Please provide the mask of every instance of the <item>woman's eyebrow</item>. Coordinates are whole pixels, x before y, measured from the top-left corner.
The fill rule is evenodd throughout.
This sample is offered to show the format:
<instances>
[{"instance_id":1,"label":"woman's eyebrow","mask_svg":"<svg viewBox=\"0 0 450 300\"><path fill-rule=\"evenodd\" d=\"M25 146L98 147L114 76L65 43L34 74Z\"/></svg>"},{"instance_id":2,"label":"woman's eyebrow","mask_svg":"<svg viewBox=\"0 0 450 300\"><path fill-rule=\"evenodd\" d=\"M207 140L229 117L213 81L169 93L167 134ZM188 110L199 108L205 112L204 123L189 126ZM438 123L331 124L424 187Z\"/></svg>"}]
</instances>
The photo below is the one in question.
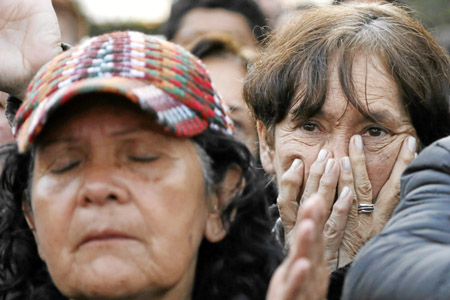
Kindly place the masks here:
<instances>
[{"instance_id":1,"label":"woman's eyebrow","mask_svg":"<svg viewBox=\"0 0 450 300\"><path fill-rule=\"evenodd\" d=\"M373 118L372 119L378 122L385 123L395 121L397 121L396 118L398 119L399 117L386 110L382 109L384 110L376 111L369 111L369 115Z\"/></svg>"},{"instance_id":2,"label":"woman's eyebrow","mask_svg":"<svg viewBox=\"0 0 450 300\"><path fill-rule=\"evenodd\" d=\"M385 109L380 109L375 110L367 109L366 115L362 115L358 117L358 122L375 122L386 123L394 121L398 121L399 116L396 114L394 114L389 111ZM333 114L322 109L321 109L314 115L316 116L327 119L331 119L333 118Z\"/></svg>"},{"instance_id":3,"label":"woman's eyebrow","mask_svg":"<svg viewBox=\"0 0 450 300\"><path fill-rule=\"evenodd\" d=\"M116 131L112 132L111 136L119 136L131 134L143 131L147 131L143 128L137 127L134 127L130 128L123 129Z\"/></svg>"},{"instance_id":4,"label":"woman's eyebrow","mask_svg":"<svg viewBox=\"0 0 450 300\"><path fill-rule=\"evenodd\" d=\"M55 144L62 143L71 143L77 140L74 138L68 137L64 137L66 138L48 139L40 141L39 146L40 150L45 149Z\"/></svg>"}]
</instances>

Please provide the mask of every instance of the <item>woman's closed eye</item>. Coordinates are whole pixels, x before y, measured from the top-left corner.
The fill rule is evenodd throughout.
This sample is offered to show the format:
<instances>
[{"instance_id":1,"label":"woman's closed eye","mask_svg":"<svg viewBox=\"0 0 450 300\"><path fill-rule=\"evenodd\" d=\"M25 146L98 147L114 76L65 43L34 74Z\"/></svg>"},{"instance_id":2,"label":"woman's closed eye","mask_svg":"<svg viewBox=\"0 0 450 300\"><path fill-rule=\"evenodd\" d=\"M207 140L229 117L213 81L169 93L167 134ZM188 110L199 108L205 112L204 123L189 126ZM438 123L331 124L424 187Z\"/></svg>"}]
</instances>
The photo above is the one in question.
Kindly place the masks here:
<instances>
[{"instance_id":1,"label":"woman's closed eye","mask_svg":"<svg viewBox=\"0 0 450 300\"><path fill-rule=\"evenodd\" d=\"M158 159L159 157L155 155L150 155L146 156L142 155L132 155L128 157L130 158L129 159L135 162L152 162Z\"/></svg>"},{"instance_id":2,"label":"woman's closed eye","mask_svg":"<svg viewBox=\"0 0 450 300\"><path fill-rule=\"evenodd\" d=\"M76 168L76 167L80 165L81 161L82 160L61 160L60 162L56 161L50 169L52 173L57 174L61 174L69 171Z\"/></svg>"}]
</instances>

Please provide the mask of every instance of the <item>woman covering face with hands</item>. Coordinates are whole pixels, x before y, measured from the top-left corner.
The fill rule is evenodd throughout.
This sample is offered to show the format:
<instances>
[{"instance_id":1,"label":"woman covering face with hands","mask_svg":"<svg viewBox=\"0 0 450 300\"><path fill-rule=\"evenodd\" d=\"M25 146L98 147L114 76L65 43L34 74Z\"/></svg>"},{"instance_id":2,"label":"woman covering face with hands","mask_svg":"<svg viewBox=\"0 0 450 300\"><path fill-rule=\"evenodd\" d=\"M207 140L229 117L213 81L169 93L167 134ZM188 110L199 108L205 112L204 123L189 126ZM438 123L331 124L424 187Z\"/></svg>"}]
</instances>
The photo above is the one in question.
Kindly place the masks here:
<instances>
[{"instance_id":1,"label":"woman covering face with hands","mask_svg":"<svg viewBox=\"0 0 450 300\"><path fill-rule=\"evenodd\" d=\"M364 243L382 229L399 200L400 174L414 158L416 149L450 133L449 114L445 73L445 55L443 50L425 30L402 9L389 4L344 4L340 5L315 8L296 14L269 38L267 47L249 70L244 89L245 97L257 120L262 164L267 172L275 175L279 191L277 202L287 247L291 247L293 232L305 200L316 192L324 197L328 214L324 226L325 252L330 271L349 263Z\"/></svg>"}]
</instances>

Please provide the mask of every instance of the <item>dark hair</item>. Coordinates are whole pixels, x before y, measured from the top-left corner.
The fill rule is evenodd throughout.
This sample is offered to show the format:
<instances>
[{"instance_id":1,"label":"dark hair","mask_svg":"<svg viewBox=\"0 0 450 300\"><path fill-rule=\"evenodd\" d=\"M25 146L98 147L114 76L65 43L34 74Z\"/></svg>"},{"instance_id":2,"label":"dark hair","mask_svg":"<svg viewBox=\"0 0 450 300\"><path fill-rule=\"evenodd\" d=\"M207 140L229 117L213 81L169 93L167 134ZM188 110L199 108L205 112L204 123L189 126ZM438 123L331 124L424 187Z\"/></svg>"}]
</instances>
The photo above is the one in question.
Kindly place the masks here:
<instances>
[{"instance_id":1,"label":"dark hair","mask_svg":"<svg viewBox=\"0 0 450 300\"><path fill-rule=\"evenodd\" d=\"M253 33L256 39L260 42L263 39L267 24L266 19L258 5L254 0L177 0L172 4L170 16L165 25L164 26L164 34L168 40L172 40L178 30L183 17L191 10L199 8L223 9L238 13L245 17L250 29Z\"/></svg>"},{"instance_id":2,"label":"dark hair","mask_svg":"<svg viewBox=\"0 0 450 300\"><path fill-rule=\"evenodd\" d=\"M49 300L67 299L56 289L51 280L45 264L38 255L36 244L31 230L26 222L22 208L23 201L28 193L32 170L31 154L19 154L16 145L10 144L3 147L1 155L5 157L4 168L0 178L0 300L20 300L24 299Z\"/></svg>"},{"instance_id":3,"label":"dark hair","mask_svg":"<svg viewBox=\"0 0 450 300\"><path fill-rule=\"evenodd\" d=\"M238 185L244 184L244 188L232 201L223 213L223 222L229 226L226 237L220 243L213 243L203 240L199 250L193 295L193 299L264 299L272 274L282 259L281 250L272 236L263 186L254 170L252 157L247 148L232 137L208 130L193 139L196 144L203 149L211 159L214 183L219 185L229 167L235 165L242 169L241 181ZM33 163L31 154L19 154L16 145L10 145L4 152L6 159L0 181L0 300L29 299L47 299L55 300L67 298L60 293L52 282L44 262L39 258L32 232L26 223L22 209L23 198L29 191Z\"/></svg>"},{"instance_id":4,"label":"dark hair","mask_svg":"<svg viewBox=\"0 0 450 300\"><path fill-rule=\"evenodd\" d=\"M393 79L398 87L400 102L408 114L419 138L420 143L425 146L438 139L450 134L450 60L445 51L425 29L420 23L412 18L406 10L391 4L376 4L345 4L312 8L306 12L297 12L268 39L266 48L248 71L244 88L244 97L256 119L261 121L269 130L268 142L273 143L273 127L284 119L293 105L300 101L299 107L293 112L296 121L310 118L320 111L326 99L330 61L336 59L339 81L348 101L366 117L373 119L367 109L356 100L352 77L352 65L355 57L360 54L379 58L384 68Z\"/></svg>"},{"instance_id":5,"label":"dark hair","mask_svg":"<svg viewBox=\"0 0 450 300\"><path fill-rule=\"evenodd\" d=\"M235 57L239 59L246 70L249 62L255 57L257 52L239 43L231 34L223 32L210 32L200 36L190 45L186 45L186 49L202 60L209 57Z\"/></svg>"}]
</instances>

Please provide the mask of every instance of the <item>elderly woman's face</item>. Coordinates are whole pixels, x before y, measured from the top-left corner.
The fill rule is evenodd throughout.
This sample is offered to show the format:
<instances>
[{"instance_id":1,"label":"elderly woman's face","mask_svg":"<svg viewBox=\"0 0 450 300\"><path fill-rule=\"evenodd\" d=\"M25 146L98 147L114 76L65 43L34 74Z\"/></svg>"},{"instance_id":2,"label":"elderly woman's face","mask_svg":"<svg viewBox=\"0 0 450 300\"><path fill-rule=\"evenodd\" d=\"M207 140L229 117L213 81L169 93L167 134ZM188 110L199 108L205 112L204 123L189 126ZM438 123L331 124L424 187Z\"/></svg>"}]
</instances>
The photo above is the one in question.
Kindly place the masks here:
<instances>
[{"instance_id":1,"label":"elderly woman's face","mask_svg":"<svg viewBox=\"0 0 450 300\"><path fill-rule=\"evenodd\" d=\"M363 107L367 107L371 114L377 118L377 123L369 120L356 110L346 99L340 84L336 68L330 70L328 95L320 112L302 124L296 124L293 120L293 114L289 113L287 117L275 127L274 140L274 145L270 146L264 143L261 148L267 155L262 154L262 161L266 171L277 174L278 185L281 176L291 165L294 159L299 158L303 160L305 167L305 176L308 177L310 167L317 157L319 152L323 148L331 152L333 157L339 159L349 155L349 140L354 135L361 135L366 156L366 166L372 186L373 196L377 196L380 190L389 177L403 141L410 135L416 136L415 131L407 114L400 102L397 88L392 78L386 74L379 60L375 58L367 59L363 55L355 58L353 74L354 86L357 93L357 97ZM292 107L291 112L299 105Z\"/></svg>"},{"instance_id":2,"label":"elderly woman's face","mask_svg":"<svg viewBox=\"0 0 450 300\"><path fill-rule=\"evenodd\" d=\"M178 139L161 134L147 115L129 107L119 107L106 104L99 104L80 111L64 119L54 120L40 137L42 139L35 152L32 185L32 217L27 218L35 228L35 235L40 255L47 264L54 282L61 291L72 298L102 296L108 299L126 295L127 299L147 299L153 294L163 294L172 295L174 299L184 299L192 285L199 245L204 236L211 240L215 236L208 233L211 224L219 219L210 207L210 199L206 199L202 168L197 150L193 142L187 139Z\"/></svg>"}]
</instances>

